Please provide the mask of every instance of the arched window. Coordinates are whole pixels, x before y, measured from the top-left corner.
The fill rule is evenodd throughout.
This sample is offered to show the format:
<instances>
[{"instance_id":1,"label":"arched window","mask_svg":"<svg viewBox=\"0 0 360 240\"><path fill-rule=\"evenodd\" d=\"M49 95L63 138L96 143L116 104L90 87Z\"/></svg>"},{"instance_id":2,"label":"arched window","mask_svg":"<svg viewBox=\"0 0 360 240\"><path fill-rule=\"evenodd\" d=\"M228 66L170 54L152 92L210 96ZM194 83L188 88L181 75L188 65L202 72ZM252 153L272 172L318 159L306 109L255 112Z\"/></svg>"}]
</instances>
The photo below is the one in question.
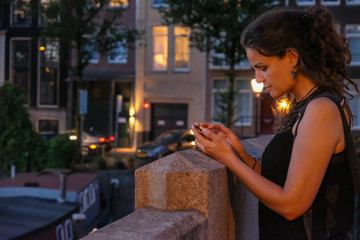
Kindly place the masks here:
<instances>
[{"instance_id":1,"label":"arched window","mask_svg":"<svg viewBox=\"0 0 360 240\"><path fill-rule=\"evenodd\" d=\"M80 211L81 213L85 211L86 209L85 203L86 204L84 200L84 193L82 192L80 192L79 196L79 200L78 200L80 204Z\"/></svg>"},{"instance_id":2,"label":"arched window","mask_svg":"<svg viewBox=\"0 0 360 240\"><path fill-rule=\"evenodd\" d=\"M66 240L73 240L73 230L72 221L69 219L68 218L65 222L65 234Z\"/></svg>"},{"instance_id":3,"label":"arched window","mask_svg":"<svg viewBox=\"0 0 360 240\"><path fill-rule=\"evenodd\" d=\"M56 228L56 240L65 240L64 235L64 229L62 224L59 224Z\"/></svg>"}]
</instances>

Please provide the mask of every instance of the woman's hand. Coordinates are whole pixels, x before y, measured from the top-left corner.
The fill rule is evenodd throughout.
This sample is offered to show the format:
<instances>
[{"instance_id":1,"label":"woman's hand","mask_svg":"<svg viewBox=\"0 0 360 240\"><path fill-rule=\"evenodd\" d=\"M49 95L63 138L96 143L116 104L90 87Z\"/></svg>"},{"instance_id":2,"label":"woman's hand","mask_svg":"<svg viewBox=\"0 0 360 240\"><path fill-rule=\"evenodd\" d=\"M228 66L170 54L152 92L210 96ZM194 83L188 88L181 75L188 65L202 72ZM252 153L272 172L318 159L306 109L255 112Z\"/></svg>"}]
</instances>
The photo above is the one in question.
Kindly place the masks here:
<instances>
[{"instance_id":1,"label":"woman's hand","mask_svg":"<svg viewBox=\"0 0 360 240\"><path fill-rule=\"evenodd\" d=\"M226 140L223 136L226 136L220 131L212 130L207 127L211 126L206 124L201 124L202 129L202 133L199 132L193 124L192 129L196 138L195 141L196 145L206 154L214 158L225 165L228 166L230 162L229 161L230 159L234 159L235 154L231 145Z\"/></svg>"},{"instance_id":2,"label":"woman's hand","mask_svg":"<svg viewBox=\"0 0 360 240\"><path fill-rule=\"evenodd\" d=\"M201 127L210 129L211 130L217 135L222 138L233 147L236 152L238 153L241 158L243 158L245 153L245 150L238 137L228 128L221 124L202 123L198 125L202 126Z\"/></svg>"}]
</instances>

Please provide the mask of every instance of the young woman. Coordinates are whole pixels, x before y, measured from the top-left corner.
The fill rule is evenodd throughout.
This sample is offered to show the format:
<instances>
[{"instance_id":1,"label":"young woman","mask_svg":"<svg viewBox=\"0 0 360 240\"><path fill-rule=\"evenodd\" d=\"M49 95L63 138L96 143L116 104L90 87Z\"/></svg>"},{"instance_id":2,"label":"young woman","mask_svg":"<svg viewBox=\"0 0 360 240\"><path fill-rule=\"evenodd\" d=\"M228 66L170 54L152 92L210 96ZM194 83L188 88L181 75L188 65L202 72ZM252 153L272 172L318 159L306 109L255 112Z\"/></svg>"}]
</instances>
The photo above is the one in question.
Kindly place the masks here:
<instances>
[{"instance_id":1,"label":"young woman","mask_svg":"<svg viewBox=\"0 0 360 240\"><path fill-rule=\"evenodd\" d=\"M345 133L352 115L346 101L342 101L350 84L358 91L356 84L347 76L346 71L351 59L347 41L338 31L328 10L320 5L304 10L283 9L267 12L251 23L243 33L242 40L249 61L255 70L256 81L263 84L274 99L289 93L294 99L292 108L263 154L261 164L245 150L240 141L231 130L219 124L201 123L202 134L193 126L197 146L203 151L228 167L249 189L259 200L259 227L260 239L311 239L315 240L328 239L348 239L348 233L353 224L354 204L353 181L345 148L347 142L351 141L351 136Z\"/></svg>"}]
</instances>

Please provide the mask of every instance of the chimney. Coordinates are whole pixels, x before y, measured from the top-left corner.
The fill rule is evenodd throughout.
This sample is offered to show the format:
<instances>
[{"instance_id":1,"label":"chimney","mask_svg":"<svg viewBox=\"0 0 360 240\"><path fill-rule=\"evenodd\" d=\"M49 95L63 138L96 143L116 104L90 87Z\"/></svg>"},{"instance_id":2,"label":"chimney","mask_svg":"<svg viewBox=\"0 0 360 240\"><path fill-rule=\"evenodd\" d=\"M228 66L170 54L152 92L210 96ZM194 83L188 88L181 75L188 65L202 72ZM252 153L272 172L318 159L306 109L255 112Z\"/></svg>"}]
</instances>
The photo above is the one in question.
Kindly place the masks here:
<instances>
[{"instance_id":1,"label":"chimney","mask_svg":"<svg viewBox=\"0 0 360 240\"><path fill-rule=\"evenodd\" d=\"M59 172L60 178L60 197L58 198L58 202L60 203L64 203L66 200L66 181L67 175L65 173L61 172Z\"/></svg>"}]
</instances>

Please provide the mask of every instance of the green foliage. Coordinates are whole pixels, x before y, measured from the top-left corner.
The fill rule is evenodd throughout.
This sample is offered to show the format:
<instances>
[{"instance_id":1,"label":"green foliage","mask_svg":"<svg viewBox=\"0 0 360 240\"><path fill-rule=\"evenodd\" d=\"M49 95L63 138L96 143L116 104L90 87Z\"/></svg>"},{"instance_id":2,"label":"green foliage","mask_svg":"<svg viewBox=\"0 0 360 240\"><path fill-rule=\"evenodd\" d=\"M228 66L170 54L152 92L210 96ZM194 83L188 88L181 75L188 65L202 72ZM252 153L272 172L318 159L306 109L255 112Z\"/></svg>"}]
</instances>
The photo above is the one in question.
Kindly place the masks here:
<instances>
[{"instance_id":1,"label":"green foliage","mask_svg":"<svg viewBox=\"0 0 360 240\"><path fill-rule=\"evenodd\" d=\"M224 101L226 105L226 114L220 118L225 120L225 124L229 127L233 124L234 114L234 104L236 93L235 84L236 70L235 65L246 58L245 50L241 46L240 41L241 35L246 26L258 16L262 13L273 8L284 5L284 1L262 0L209 0L205 1L201 0L186 1L180 0L167 0L169 7L160 9L160 11L166 24L176 24L191 27L191 32L190 39L192 46L203 52L208 54L217 53L221 53L225 55L225 60L229 65L229 69L225 72L229 82L227 97Z\"/></svg>"},{"instance_id":2,"label":"green foliage","mask_svg":"<svg viewBox=\"0 0 360 240\"><path fill-rule=\"evenodd\" d=\"M45 145L42 139L35 131L29 119L29 116L25 107L24 106L24 94L21 88L16 85L6 82L0 89L0 150L0 167L5 173L9 173L10 167L13 162L16 165L17 171L25 171L27 167L27 160L30 159L31 165L31 170L40 170L44 160Z\"/></svg>"},{"instance_id":3,"label":"green foliage","mask_svg":"<svg viewBox=\"0 0 360 240\"><path fill-rule=\"evenodd\" d=\"M68 134L60 134L49 141L48 145L47 156L47 160L44 164L44 168L66 168L73 169L79 158L78 146L76 141L71 141Z\"/></svg>"}]
</instances>

